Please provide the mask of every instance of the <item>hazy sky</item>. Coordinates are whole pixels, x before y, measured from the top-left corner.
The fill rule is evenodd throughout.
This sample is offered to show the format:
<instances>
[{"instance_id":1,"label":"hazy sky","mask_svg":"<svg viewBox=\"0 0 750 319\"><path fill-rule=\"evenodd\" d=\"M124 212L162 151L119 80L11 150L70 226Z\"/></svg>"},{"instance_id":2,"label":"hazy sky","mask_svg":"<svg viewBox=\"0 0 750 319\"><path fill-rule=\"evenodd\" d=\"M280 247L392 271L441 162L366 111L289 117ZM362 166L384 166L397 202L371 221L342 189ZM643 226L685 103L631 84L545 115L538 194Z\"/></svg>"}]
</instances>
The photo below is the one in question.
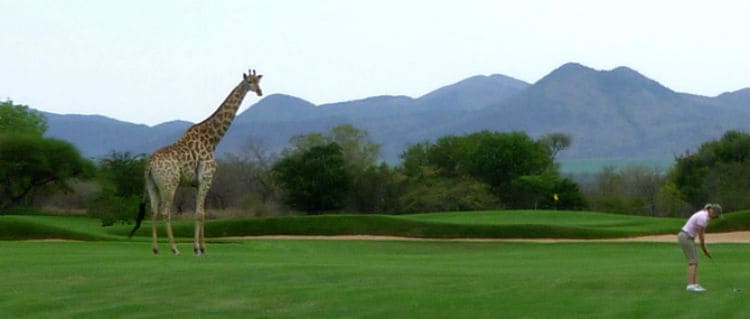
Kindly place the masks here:
<instances>
[{"instance_id":1,"label":"hazy sky","mask_svg":"<svg viewBox=\"0 0 750 319\"><path fill-rule=\"evenodd\" d=\"M418 97L434 89L474 75L500 73L532 83L566 62L578 62L597 69L611 69L624 64L676 91L712 96L750 86L750 0L734 1L649 0L605 1L532 1L353 0L183 1L66 1L0 0L0 98L54 113L100 114L118 119L151 125L177 119L197 122L211 114L250 66L265 75L261 84L265 94L286 93L320 104L388 94ZM259 100L253 96L247 97L240 112Z\"/></svg>"}]
</instances>

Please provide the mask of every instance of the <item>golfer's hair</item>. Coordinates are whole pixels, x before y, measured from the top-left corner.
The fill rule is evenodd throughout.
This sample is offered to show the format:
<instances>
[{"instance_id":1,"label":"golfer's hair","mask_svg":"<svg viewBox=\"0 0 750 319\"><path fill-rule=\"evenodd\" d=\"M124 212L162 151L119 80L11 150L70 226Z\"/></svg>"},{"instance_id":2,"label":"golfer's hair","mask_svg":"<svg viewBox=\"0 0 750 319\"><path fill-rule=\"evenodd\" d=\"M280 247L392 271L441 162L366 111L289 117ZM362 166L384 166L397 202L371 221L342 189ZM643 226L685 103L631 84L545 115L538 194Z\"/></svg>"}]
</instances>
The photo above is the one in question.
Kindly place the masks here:
<instances>
[{"instance_id":1,"label":"golfer's hair","mask_svg":"<svg viewBox=\"0 0 750 319\"><path fill-rule=\"evenodd\" d=\"M721 206L722 205L720 205L716 203L709 203L704 206L705 211L710 209L710 210L714 211L715 214L721 215L723 210Z\"/></svg>"}]
</instances>

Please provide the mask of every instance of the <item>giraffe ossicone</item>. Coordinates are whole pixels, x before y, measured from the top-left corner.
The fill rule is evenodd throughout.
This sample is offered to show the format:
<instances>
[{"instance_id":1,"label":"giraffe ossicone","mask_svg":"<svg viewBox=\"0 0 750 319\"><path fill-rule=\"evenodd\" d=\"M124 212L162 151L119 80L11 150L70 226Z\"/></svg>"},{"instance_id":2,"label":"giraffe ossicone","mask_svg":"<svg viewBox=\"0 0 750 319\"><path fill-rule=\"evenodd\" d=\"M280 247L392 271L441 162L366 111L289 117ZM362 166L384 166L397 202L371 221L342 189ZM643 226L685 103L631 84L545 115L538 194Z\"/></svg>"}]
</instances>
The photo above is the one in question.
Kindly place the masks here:
<instances>
[{"instance_id":1,"label":"giraffe ossicone","mask_svg":"<svg viewBox=\"0 0 750 319\"><path fill-rule=\"evenodd\" d=\"M247 93L252 91L258 96L262 96L262 91L259 85L262 75L257 74L252 68L247 74L243 74L243 79L229 94L224 101L213 114L203 121L190 127L179 140L172 144L157 150L148 159L145 171L144 195L136 221L136 225L129 235L131 236L136 232L145 216L146 195L150 199L152 214L152 250L155 255L159 253L157 230L158 215L163 215L170 248L173 254L179 255L172 230L171 213L175 192L180 185L197 186L195 211L196 217L194 240L194 255L205 255L205 238L204 234L205 212L205 200L216 169L214 154L217 145L226 133Z\"/></svg>"}]
</instances>

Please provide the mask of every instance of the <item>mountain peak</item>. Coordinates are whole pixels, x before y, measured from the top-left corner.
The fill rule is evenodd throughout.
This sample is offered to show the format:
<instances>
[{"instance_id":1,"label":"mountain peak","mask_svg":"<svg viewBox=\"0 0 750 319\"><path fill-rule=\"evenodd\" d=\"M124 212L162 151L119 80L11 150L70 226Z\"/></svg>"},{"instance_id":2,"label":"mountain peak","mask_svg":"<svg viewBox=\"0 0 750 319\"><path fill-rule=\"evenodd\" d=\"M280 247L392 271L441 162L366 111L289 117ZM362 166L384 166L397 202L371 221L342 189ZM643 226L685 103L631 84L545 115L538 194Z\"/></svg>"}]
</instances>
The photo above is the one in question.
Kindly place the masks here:
<instances>
[{"instance_id":1,"label":"mountain peak","mask_svg":"<svg viewBox=\"0 0 750 319\"><path fill-rule=\"evenodd\" d=\"M750 106L750 87L731 92L727 92L720 94L717 98L723 101L740 105L744 107Z\"/></svg>"},{"instance_id":2,"label":"mountain peak","mask_svg":"<svg viewBox=\"0 0 750 319\"><path fill-rule=\"evenodd\" d=\"M646 78L643 75L631 68L624 66L620 66L610 70L597 70L579 63L573 62L564 64L553 71L544 78L549 77L555 78L596 74L603 75L612 74L623 77L638 78Z\"/></svg>"},{"instance_id":3,"label":"mountain peak","mask_svg":"<svg viewBox=\"0 0 750 319\"><path fill-rule=\"evenodd\" d=\"M152 126L152 128L164 128L177 127L181 128L184 127L188 127L194 124L194 123L188 121L180 120L174 120L165 122Z\"/></svg>"},{"instance_id":4,"label":"mountain peak","mask_svg":"<svg viewBox=\"0 0 750 319\"><path fill-rule=\"evenodd\" d=\"M489 76L479 75L470 77L455 83L440 88L422 96L417 99L420 105L424 105L433 110L437 109L444 111L471 111L479 109L504 100L516 94L531 85L530 84L514 78L499 74L493 74Z\"/></svg>"},{"instance_id":5,"label":"mountain peak","mask_svg":"<svg viewBox=\"0 0 750 319\"><path fill-rule=\"evenodd\" d=\"M541 86L562 86L570 89L570 85L583 86L591 88L597 87L602 90L606 91L615 90L631 92L639 90L646 90L656 94L665 94L673 92L659 83L645 76L633 69L625 66L621 66L610 70L596 70L578 63L571 62L563 65L552 72L537 82Z\"/></svg>"},{"instance_id":6,"label":"mountain peak","mask_svg":"<svg viewBox=\"0 0 750 319\"><path fill-rule=\"evenodd\" d=\"M537 83L542 84L546 82L553 81L573 81L582 77L590 76L596 74L597 71L593 69L578 63L572 62L564 64L551 72L547 75L538 81Z\"/></svg>"},{"instance_id":7,"label":"mountain peak","mask_svg":"<svg viewBox=\"0 0 750 319\"><path fill-rule=\"evenodd\" d=\"M313 104L303 99L289 95L283 94L273 94L265 97L237 116L236 121L240 122L261 121L268 121L272 122L288 120L300 118L306 118L315 113L317 107Z\"/></svg>"},{"instance_id":8,"label":"mountain peak","mask_svg":"<svg viewBox=\"0 0 750 319\"><path fill-rule=\"evenodd\" d=\"M564 64L554 71L552 72L559 71L593 71L595 70L591 68L582 64L575 62L569 62Z\"/></svg>"},{"instance_id":9,"label":"mountain peak","mask_svg":"<svg viewBox=\"0 0 750 319\"><path fill-rule=\"evenodd\" d=\"M575 62L571 62L564 64L555 70L550 73L551 74L589 74L596 73L597 70L579 63Z\"/></svg>"},{"instance_id":10,"label":"mountain peak","mask_svg":"<svg viewBox=\"0 0 750 319\"><path fill-rule=\"evenodd\" d=\"M633 74L631 73L639 74L641 74L640 73L626 66L620 66L618 67L613 69L609 72L622 73L626 73Z\"/></svg>"},{"instance_id":11,"label":"mountain peak","mask_svg":"<svg viewBox=\"0 0 750 319\"><path fill-rule=\"evenodd\" d=\"M624 66L620 66L610 71L602 71L602 81L614 87L620 87L634 89L644 89L655 93L662 94L673 93L673 91L665 87L656 81L645 76L633 69Z\"/></svg>"},{"instance_id":12,"label":"mountain peak","mask_svg":"<svg viewBox=\"0 0 750 319\"><path fill-rule=\"evenodd\" d=\"M614 76L622 78L626 78L636 80L641 80L645 79L651 81L651 80L637 71L625 66L621 66L616 68L609 71L600 71L603 73L609 74L610 76Z\"/></svg>"},{"instance_id":13,"label":"mountain peak","mask_svg":"<svg viewBox=\"0 0 750 319\"><path fill-rule=\"evenodd\" d=\"M261 100L255 104L250 107L257 107L255 106L263 107L269 104L271 105L283 103L290 104L297 106L301 105L308 106L315 106L315 105L303 99L291 95L276 93L278 94L272 94L265 97Z\"/></svg>"}]
</instances>

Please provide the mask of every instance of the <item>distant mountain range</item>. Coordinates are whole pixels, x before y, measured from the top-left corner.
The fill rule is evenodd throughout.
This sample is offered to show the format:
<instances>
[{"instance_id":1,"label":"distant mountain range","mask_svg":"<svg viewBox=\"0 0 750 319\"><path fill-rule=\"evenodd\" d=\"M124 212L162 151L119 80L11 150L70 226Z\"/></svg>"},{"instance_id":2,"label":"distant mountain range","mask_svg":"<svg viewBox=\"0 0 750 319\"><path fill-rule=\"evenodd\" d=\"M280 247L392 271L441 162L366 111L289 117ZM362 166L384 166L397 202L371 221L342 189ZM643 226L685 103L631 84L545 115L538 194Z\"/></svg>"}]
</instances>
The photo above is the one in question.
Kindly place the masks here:
<instances>
[{"instance_id":1,"label":"distant mountain range","mask_svg":"<svg viewBox=\"0 0 750 319\"><path fill-rule=\"evenodd\" d=\"M349 124L367 130L374 141L382 145L382 158L395 163L408 145L452 134L464 134L482 130L523 131L534 137L553 132L565 132L573 137L573 146L559 155L564 158L669 157L694 149L703 142L719 138L726 130L735 129L746 131L750 117L750 88L710 97L675 92L625 66L603 72L573 62L554 70L533 85L504 75L475 76L438 89L418 98L402 96L381 96L317 106L298 97L280 94L268 95L237 116L232 126L218 148L217 153L237 152L249 138L260 140L270 151L279 151L287 146L289 138L294 135L325 131L334 125ZM70 141L87 157L100 157L116 150L145 154L175 141L192 123L181 121L166 122L152 127L120 121L100 116L45 114L48 120L48 135ZM214 112L215 106L206 107L206 117Z\"/></svg>"}]
</instances>

